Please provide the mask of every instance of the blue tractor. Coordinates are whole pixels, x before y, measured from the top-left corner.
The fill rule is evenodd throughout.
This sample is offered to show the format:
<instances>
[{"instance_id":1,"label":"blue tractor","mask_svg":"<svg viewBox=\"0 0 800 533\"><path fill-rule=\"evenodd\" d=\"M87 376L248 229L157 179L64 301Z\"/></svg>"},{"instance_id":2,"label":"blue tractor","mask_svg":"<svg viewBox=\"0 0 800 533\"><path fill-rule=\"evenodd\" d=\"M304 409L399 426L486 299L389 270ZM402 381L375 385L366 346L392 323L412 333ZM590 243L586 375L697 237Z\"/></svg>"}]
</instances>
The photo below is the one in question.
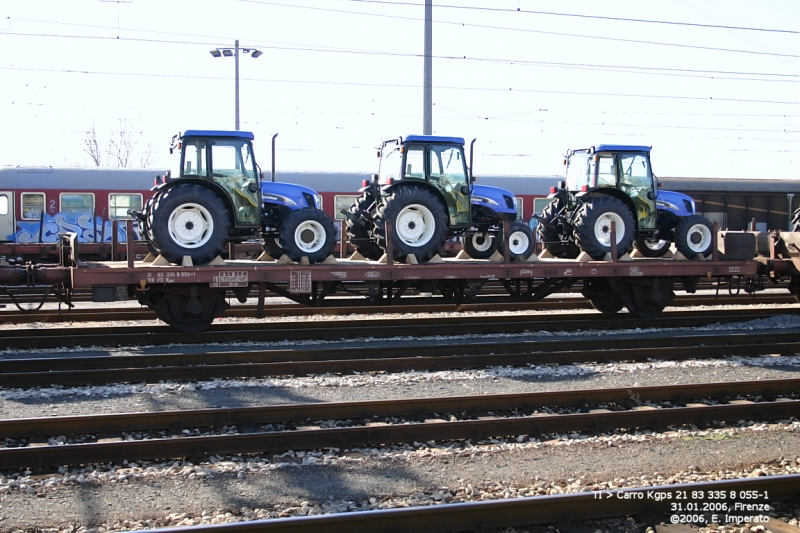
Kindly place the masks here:
<instances>
[{"instance_id":1,"label":"blue tractor","mask_svg":"<svg viewBox=\"0 0 800 533\"><path fill-rule=\"evenodd\" d=\"M301 261L304 256L312 263L324 260L335 247L335 225L320 208L320 197L310 188L286 183L261 182L261 172L255 161L252 144L254 136L251 132L237 131L190 130L173 137L170 152L173 156L174 167L159 179L153 196L146 203L141 213L133 213L140 221L144 235L152 252L174 263L182 263L187 255L194 265L208 263L223 251L228 243L261 238L266 250L275 257L285 254L295 261Z\"/></svg>"},{"instance_id":2,"label":"blue tractor","mask_svg":"<svg viewBox=\"0 0 800 533\"><path fill-rule=\"evenodd\" d=\"M468 168L464 157L464 138L423 135L411 135L383 142L378 152L380 160L379 171L371 182L365 181L360 195L348 210L342 211L348 221L347 236L360 254L369 259L379 259L387 249L386 222L392 224L392 246L394 259L402 261L412 254L418 262L427 262L438 253L447 238L460 237L464 250L474 259L486 259L498 251L502 252L507 239L511 258L527 257L533 252L534 242L533 232L524 223L516 221L517 216L514 195L504 189L474 184L471 160ZM503 228L506 221L510 222L508 238L503 240Z\"/></svg>"},{"instance_id":3,"label":"blue tractor","mask_svg":"<svg viewBox=\"0 0 800 533\"><path fill-rule=\"evenodd\" d=\"M543 246L553 255L560 258L576 258L583 250L594 260L602 260L611 249L611 221L615 226L617 254L622 255L634 248L647 257L662 257L675 244L677 250L690 260L700 255L709 256L712 246L712 225L709 220L695 213L695 203L689 196L676 192L658 190L657 180L652 172L650 162L650 147L622 145L599 145L592 148L568 151L566 158L566 180L550 190L551 203L539 215L538 233Z\"/></svg>"}]
</instances>

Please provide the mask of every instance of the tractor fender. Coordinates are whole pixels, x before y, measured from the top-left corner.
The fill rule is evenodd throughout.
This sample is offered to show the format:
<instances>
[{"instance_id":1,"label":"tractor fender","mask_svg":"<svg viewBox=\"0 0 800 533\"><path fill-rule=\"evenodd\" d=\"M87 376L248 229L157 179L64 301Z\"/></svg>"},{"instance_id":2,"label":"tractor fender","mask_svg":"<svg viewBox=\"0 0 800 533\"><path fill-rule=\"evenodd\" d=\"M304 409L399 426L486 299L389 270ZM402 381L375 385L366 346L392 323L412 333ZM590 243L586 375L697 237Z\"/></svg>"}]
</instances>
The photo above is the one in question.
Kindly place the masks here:
<instances>
[{"instance_id":1,"label":"tractor fender","mask_svg":"<svg viewBox=\"0 0 800 533\"><path fill-rule=\"evenodd\" d=\"M582 198L602 196L611 196L616 198L623 202L629 209L633 217L635 230L638 234L638 221L636 215L636 208L631 198L623 192L619 190L611 188L600 188L582 196L584 197ZM576 215L580 210L575 210Z\"/></svg>"},{"instance_id":2,"label":"tractor fender","mask_svg":"<svg viewBox=\"0 0 800 533\"><path fill-rule=\"evenodd\" d=\"M157 200L156 195L162 195L167 191L175 187L185 184L191 184L198 185L210 190L220 198L227 208L231 228L238 228L243 227L235 220L235 208L231 199L227 191L221 186L209 180L203 179L184 178L176 180L172 180L160 185L154 196L154 201Z\"/></svg>"},{"instance_id":3,"label":"tractor fender","mask_svg":"<svg viewBox=\"0 0 800 533\"><path fill-rule=\"evenodd\" d=\"M390 194L394 191L400 188L413 187L417 187L429 191L437 197L446 211L447 211L447 205L446 200L441 190L434 186L423 180L402 180L404 181L399 181L389 186L382 187L382 192L381 196L384 197Z\"/></svg>"}]
</instances>

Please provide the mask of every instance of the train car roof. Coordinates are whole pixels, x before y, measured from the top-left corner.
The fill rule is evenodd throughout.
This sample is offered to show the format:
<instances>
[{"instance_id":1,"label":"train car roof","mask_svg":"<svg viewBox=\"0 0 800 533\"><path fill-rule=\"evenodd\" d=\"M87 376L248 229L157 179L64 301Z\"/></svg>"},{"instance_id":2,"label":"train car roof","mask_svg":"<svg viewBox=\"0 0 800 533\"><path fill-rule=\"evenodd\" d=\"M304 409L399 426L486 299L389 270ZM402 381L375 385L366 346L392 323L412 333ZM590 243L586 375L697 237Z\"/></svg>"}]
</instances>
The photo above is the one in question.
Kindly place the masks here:
<instances>
[{"instance_id":1,"label":"train car roof","mask_svg":"<svg viewBox=\"0 0 800 533\"><path fill-rule=\"evenodd\" d=\"M213 137L236 138L241 138L250 140L254 140L254 135L252 132L244 131L216 130L187 130L182 135L182 137Z\"/></svg>"},{"instance_id":2,"label":"train car roof","mask_svg":"<svg viewBox=\"0 0 800 533\"><path fill-rule=\"evenodd\" d=\"M746 194L754 193L771 194L800 194L800 180L789 179L729 178L696 178L674 177L658 177L664 189L681 191L687 193L694 192L698 193L705 192L713 193Z\"/></svg>"},{"instance_id":3,"label":"train car roof","mask_svg":"<svg viewBox=\"0 0 800 533\"><path fill-rule=\"evenodd\" d=\"M120 190L143 191L149 190L154 184L154 178L158 175L164 175L165 170L159 169L82 168L24 167L0 168L0 186L4 189L21 189L33 192L41 190Z\"/></svg>"}]
</instances>

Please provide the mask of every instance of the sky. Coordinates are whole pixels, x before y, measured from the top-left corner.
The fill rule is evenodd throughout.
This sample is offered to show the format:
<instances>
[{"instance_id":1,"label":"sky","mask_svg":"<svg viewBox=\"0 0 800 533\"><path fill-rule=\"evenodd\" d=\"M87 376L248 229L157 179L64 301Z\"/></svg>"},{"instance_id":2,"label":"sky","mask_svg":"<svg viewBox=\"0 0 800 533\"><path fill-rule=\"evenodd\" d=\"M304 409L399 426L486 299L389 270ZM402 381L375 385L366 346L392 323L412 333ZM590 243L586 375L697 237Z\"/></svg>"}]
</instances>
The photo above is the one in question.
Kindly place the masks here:
<instances>
[{"instance_id":1,"label":"sky","mask_svg":"<svg viewBox=\"0 0 800 533\"><path fill-rule=\"evenodd\" d=\"M88 131L94 129L101 151L122 130L134 140L130 167L169 168L169 141L174 134L190 129L234 129L235 62L232 57L213 58L210 50L239 46L262 51L261 57L240 56L240 129L254 132L256 158L263 170L270 170L271 138L275 133L277 171L376 172L376 148L382 140L422 133L424 0L2 0L0 8L0 166L94 166L83 147ZM636 0L433 0L433 133L475 140L474 175L562 175L565 150L609 143L652 146L652 168L658 176L800 179L799 135L800 3L795 0Z\"/></svg>"}]
</instances>

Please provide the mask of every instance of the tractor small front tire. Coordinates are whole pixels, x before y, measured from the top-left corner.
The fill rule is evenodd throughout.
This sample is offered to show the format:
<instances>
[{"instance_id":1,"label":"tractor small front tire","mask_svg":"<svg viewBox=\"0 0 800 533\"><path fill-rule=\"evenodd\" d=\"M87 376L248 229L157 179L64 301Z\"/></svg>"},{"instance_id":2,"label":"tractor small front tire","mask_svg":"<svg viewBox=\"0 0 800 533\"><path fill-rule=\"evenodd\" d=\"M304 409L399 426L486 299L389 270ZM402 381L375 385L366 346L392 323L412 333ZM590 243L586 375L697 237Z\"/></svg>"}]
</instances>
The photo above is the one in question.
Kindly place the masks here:
<instances>
[{"instance_id":1,"label":"tractor small front tire","mask_svg":"<svg viewBox=\"0 0 800 533\"><path fill-rule=\"evenodd\" d=\"M404 260L407 255L413 254L418 262L427 262L439 252L446 238L448 218L443 203L431 192L416 186L397 187L378 209L375 221L375 234L379 245L383 250L387 249L386 223L391 221L393 230L392 234L393 254L395 260Z\"/></svg>"},{"instance_id":2,"label":"tractor small front tire","mask_svg":"<svg viewBox=\"0 0 800 533\"><path fill-rule=\"evenodd\" d=\"M712 252L713 240L712 236L713 228L712 223L704 217L699 215L691 215L680 220L675 231L675 242L677 250L688 259L694 259L699 253L706 257Z\"/></svg>"},{"instance_id":3,"label":"tractor small front tire","mask_svg":"<svg viewBox=\"0 0 800 533\"><path fill-rule=\"evenodd\" d=\"M576 240L579 247L595 260L602 260L611 250L611 221L615 223L617 255L621 256L631 250L633 244L635 228L634 218L629 208L620 199L610 196L600 195L587 200L580 209L577 215L574 227Z\"/></svg>"},{"instance_id":4,"label":"tractor small front tire","mask_svg":"<svg viewBox=\"0 0 800 533\"><path fill-rule=\"evenodd\" d=\"M634 242L634 247L645 256L648 257L656 258L664 256L670 248L672 242L668 240L657 240L659 241L640 239L636 239Z\"/></svg>"},{"instance_id":5,"label":"tractor small front tire","mask_svg":"<svg viewBox=\"0 0 800 533\"><path fill-rule=\"evenodd\" d=\"M331 253L336 243L336 229L332 221L323 211L313 208L304 208L292 212L284 221L280 229L280 245L286 255L294 261L298 262L306 256L310 263L317 263L326 259Z\"/></svg>"},{"instance_id":6,"label":"tractor small front tire","mask_svg":"<svg viewBox=\"0 0 800 533\"><path fill-rule=\"evenodd\" d=\"M476 232L462 237L461 240L462 247L471 258L478 259L489 259L497 250L497 240L495 234L487 232Z\"/></svg>"},{"instance_id":7,"label":"tractor small front tire","mask_svg":"<svg viewBox=\"0 0 800 533\"><path fill-rule=\"evenodd\" d=\"M153 244L163 257L173 263L180 264L185 256L190 256L194 265L207 264L223 251L226 245L230 220L228 212L222 200L212 191L202 186L194 184L179 184L161 194L153 206L152 221L149 229L153 238Z\"/></svg>"},{"instance_id":8,"label":"tractor small front tire","mask_svg":"<svg viewBox=\"0 0 800 533\"><path fill-rule=\"evenodd\" d=\"M521 222L514 222L509 225L509 236L507 240L509 244L509 256L512 261L519 257L526 259L533 253L535 245L535 239L532 230L525 224ZM501 242L498 247L499 251L503 252L505 249L505 242Z\"/></svg>"}]
</instances>

